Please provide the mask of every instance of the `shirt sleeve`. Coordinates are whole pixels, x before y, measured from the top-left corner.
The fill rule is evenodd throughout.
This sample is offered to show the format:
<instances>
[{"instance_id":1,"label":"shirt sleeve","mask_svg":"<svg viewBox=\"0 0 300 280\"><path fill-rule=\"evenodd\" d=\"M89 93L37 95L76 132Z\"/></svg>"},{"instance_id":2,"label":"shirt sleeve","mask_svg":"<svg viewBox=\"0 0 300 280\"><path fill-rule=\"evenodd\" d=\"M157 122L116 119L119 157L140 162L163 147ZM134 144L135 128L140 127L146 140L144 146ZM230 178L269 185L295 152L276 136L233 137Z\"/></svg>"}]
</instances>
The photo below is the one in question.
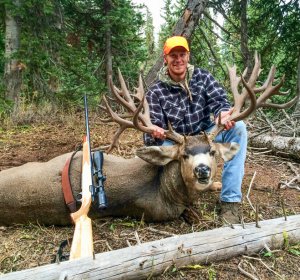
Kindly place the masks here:
<instances>
[{"instance_id":1,"label":"shirt sleeve","mask_svg":"<svg viewBox=\"0 0 300 280\"><path fill-rule=\"evenodd\" d=\"M224 111L228 111L231 107L231 106L227 98L227 95L225 91L210 73L208 73L207 76L206 83L206 87L208 99L207 102L211 112L213 113L215 118L219 115L220 112Z\"/></svg>"},{"instance_id":2,"label":"shirt sleeve","mask_svg":"<svg viewBox=\"0 0 300 280\"><path fill-rule=\"evenodd\" d=\"M155 92L150 89L147 93L146 96L147 101L149 106L150 116L150 117L152 124L156 125L162 128L166 129L166 127L164 119L164 115L160 104L159 99ZM157 145L162 145L163 141L159 139L154 138L149 134L145 133L143 139L144 137L144 144L148 146Z\"/></svg>"}]
</instances>

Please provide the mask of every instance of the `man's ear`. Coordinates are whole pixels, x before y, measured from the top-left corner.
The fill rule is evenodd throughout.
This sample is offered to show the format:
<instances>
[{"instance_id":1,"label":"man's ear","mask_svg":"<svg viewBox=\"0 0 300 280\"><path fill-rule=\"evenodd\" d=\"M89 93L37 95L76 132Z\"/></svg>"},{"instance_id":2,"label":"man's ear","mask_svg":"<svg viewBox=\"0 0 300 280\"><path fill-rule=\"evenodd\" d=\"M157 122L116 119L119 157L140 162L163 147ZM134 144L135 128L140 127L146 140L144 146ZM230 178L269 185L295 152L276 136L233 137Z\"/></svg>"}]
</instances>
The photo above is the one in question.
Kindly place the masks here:
<instances>
[{"instance_id":1,"label":"man's ear","mask_svg":"<svg viewBox=\"0 0 300 280\"><path fill-rule=\"evenodd\" d=\"M237 153L238 152L240 147L238 143L232 142L230 143L214 143L214 144L216 148L217 153L222 157L224 161L228 161L232 159Z\"/></svg>"},{"instance_id":2,"label":"man's ear","mask_svg":"<svg viewBox=\"0 0 300 280\"><path fill-rule=\"evenodd\" d=\"M163 56L164 61L164 65L167 65L166 55Z\"/></svg>"},{"instance_id":3,"label":"man's ear","mask_svg":"<svg viewBox=\"0 0 300 280\"><path fill-rule=\"evenodd\" d=\"M174 145L170 146L154 146L142 147L138 149L137 148L136 155L139 157L149 163L156 165L162 166L167 164L173 160L177 160L178 159L179 149L178 145Z\"/></svg>"}]
</instances>

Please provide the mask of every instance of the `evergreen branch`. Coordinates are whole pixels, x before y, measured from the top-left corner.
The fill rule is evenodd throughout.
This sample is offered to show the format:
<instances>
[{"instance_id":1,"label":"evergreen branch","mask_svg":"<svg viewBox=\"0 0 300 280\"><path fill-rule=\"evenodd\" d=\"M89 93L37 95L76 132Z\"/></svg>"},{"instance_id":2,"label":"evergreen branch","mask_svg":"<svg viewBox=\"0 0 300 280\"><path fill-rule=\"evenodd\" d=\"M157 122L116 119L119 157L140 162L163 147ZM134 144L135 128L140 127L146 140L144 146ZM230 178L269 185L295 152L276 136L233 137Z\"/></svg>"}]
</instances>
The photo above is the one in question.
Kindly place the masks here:
<instances>
[{"instance_id":1,"label":"evergreen branch","mask_svg":"<svg viewBox=\"0 0 300 280\"><path fill-rule=\"evenodd\" d=\"M205 16L216 25L224 32L229 36L232 35L230 34L232 33L227 30L222 26L215 20L205 11L203 12L204 16Z\"/></svg>"},{"instance_id":2,"label":"evergreen branch","mask_svg":"<svg viewBox=\"0 0 300 280\"><path fill-rule=\"evenodd\" d=\"M220 63L209 41L201 27L199 27L199 29L203 37L203 38L207 45L212 55L217 63L218 64L219 64L222 70L226 77L226 73L227 74L223 67Z\"/></svg>"}]
</instances>

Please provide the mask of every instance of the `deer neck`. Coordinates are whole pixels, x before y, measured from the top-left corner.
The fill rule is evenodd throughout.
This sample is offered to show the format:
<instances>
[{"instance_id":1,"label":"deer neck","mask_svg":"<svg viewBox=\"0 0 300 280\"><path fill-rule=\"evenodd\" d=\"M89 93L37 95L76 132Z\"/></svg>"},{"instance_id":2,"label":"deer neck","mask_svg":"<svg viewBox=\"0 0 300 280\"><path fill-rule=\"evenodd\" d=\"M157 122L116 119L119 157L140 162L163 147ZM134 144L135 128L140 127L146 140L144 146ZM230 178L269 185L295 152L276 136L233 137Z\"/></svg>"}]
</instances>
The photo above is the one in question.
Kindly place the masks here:
<instances>
[{"instance_id":1,"label":"deer neck","mask_svg":"<svg viewBox=\"0 0 300 280\"><path fill-rule=\"evenodd\" d=\"M163 167L160 176L160 194L166 202L179 205L186 206L190 205L196 198L195 193L190 191L185 184L181 175L180 168L180 163L177 161L173 161Z\"/></svg>"}]
</instances>

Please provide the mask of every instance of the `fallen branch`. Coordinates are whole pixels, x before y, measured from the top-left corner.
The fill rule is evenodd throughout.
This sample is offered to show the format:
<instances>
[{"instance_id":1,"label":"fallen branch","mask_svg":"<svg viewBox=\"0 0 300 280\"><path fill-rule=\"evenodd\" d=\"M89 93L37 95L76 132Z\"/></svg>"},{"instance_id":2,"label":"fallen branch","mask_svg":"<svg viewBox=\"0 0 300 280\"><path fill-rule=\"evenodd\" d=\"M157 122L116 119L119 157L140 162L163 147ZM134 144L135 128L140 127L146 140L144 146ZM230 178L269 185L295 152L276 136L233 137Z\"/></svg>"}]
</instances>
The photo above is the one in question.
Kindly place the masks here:
<instances>
[{"instance_id":1,"label":"fallen branch","mask_svg":"<svg viewBox=\"0 0 300 280\"><path fill-rule=\"evenodd\" d=\"M242 260L238 265L238 270L244 275L253 280L258 280L261 278L258 278L245 270L245 269L242 268L242 264L245 263L247 263L250 267L251 265L252 271L253 269L256 273L256 271L252 265L252 264L244 260Z\"/></svg>"},{"instance_id":2,"label":"fallen branch","mask_svg":"<svg viewBox=\"0 0 300 280\"><path fill-rule=\"evenodd\" d=\"M251 188L256 175L256 171L255 171L250 183L247 193L246 197L249 203L249 204L253 210L255 213L256 211L256 210L253 206L249 196L250 194Z\"/></svg>"},{"instance_id":3,"label":"fallen branch","mask_svg":"<svg viewBox=\"0 0 300 280\"><path fill-rule=\"evenodd\" d=\"M267 123L270 127L272 132L277 132L276 128L274 126L270 120L268 118L261 108L259 109L258 110L258 111L261 115L263 118Z\"/></svg>"},{"instance_id":4,"label":"fallen branch","mask_svg":"<svg viewBox=\"0 0 300 280\"><path fill-rule=\"evenodd\" d=\"M257 258L246 256L242 256L245 258L253 260L257 260L258 261L265 267L270 271L274 273L278 278L279 276L279 279L283 279L285 278L272 269L264 262L259 258Z\"/></svg>"},{"instance_id":5,"label":"fallen branch","mask_svg":"<svg viewBox=\"0 0 300 280\"><path fill-rule=\"evenodd\" d=\"M165 231L162 231L151 227L147 227L147 231L148 229L149 231L163 235L170 236L175 236L175 234Z\"/></svg>"}]
</instances>

